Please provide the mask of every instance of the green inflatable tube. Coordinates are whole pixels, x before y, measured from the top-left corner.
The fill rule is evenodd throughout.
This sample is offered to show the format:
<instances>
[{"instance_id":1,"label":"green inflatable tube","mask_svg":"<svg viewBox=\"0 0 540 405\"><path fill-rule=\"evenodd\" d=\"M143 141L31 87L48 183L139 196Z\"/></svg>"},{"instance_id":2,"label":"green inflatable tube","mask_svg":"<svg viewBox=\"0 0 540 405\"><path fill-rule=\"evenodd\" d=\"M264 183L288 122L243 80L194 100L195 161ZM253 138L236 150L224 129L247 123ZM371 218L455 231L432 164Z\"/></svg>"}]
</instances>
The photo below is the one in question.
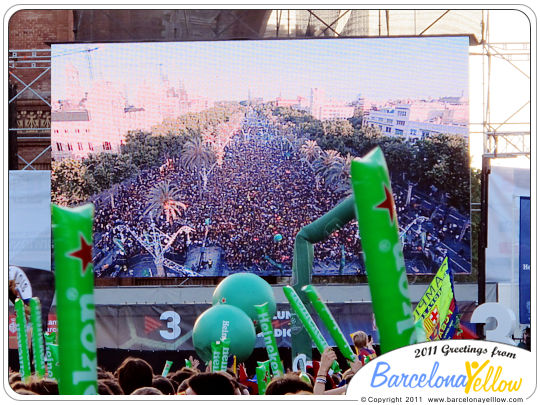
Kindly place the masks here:
<instances>
[{"instance_id":1,"label":"green inflatable tube","mask_svg":"<svg viewBox=\"0 0 540 405\"><path fill-rule=\"evenodd\" d=\"M167 376L172 366L173 362L174 361L166 360L164 367L162 371L162 376L165 377Z\"/></svg>"},{"instance_id":2,"label":"green inflatable tube","mask_svg":"<svg viewBox=\"0 0 540 405\"><path fill-rule=\"evenodd\" d=\"M291 286L284 286L283 289L285 295L290 304L292 309L297 316L310 337L321 354L324 352L325 348L329 346L324 337L313 320L307 309L299 297ZM333 362L332 369L337 372L339 369L337 362ZM311 354L311 346L310 350L309 354Z\"/></svg>"},{"instance_id":3,"label":"green inflatable tube","mask_svg":"<svg viewBox=\"0 0 540 405\"><path fill-rule=\"evenodd\" d=\"M349 222L355 219L355 208L353 195L342 201L329 211L322 216L311 223L303 227L298 233L295 238L293 262L292 267L292 286L304 303L308 303L307 299L301 289L302 287L311 283L311 278L314 256L314 244L328 239L332 233L342 228ZM308 333L301 328L295 329L291 328L292 358L294 358L300 353L306 354L308 360L311 360L311 344ZM291 325L297 324L299 320L295 314L291 314Z\"/></svg>"},{"instance_id":4,"label":"green inflatable tube","mask_svg":"<svg viewBox=\"0 0 540 405\"><path fill-rule=\"evenodd\" d=\"M322 300L315 287L311 285L306 285L302 289L306 294L314 309L321 319L326 328L329 332L338 348L346 359L352 362L356 361L356 356L350 346L337 323L326 304Z\"/></svg>"},{"instance_id":5,"label":"green inflatable tube","mask_svg":"<svg viewBox=\"0 0 540 405\"><path fill-rule=\"evenodd\" d=\"M97 395L97 366L95 320L94 291L94 276L92 258L92 229L94 209L92 203L72 209L52 205L52 225L54 244L55 276L59 357L60 367L58 376L60 395Z\"/></svg>"},{"instance_id":6,"label":"green inflatable tube","mask_svg":"<svg viewBox=\"0 0 540 405\"><path fill-rule=\"evenodd\" d=\"M355 198L356 214L363 251L375 318L381 342L381 352L384 353L416 342L414 320L408 290L408 283L401 243L399 239L397 217L386 163L381 149L377 147L362 158L353 159L351 166L352 186Z\"/></svg>"},{"instance_id":7,"label":"green inflatable tube","mask_svg":"<svg viewBox=\"0 0 540 405\"><path fill-rule=\"evenodd\" d=\"M56 339L56 334L55 332L45 333L44 337L46 349L47 376L47 377L56 380L57 372L58 348L56 344L55 345Z\"/></svg>"},{"instance_id":8,"label":"green inflatable tube","mask_svg":"<svg viewBox=\"0 0 540 405\"><path fill-rule=\"evenodd\" d=\"M229 355L230 345L230 338L226 338L221 341L221 371L226 371L227 369Z\"/></svg>"},{"instance_id":9,"label":"green inflatable tube","mask_svg":"<svg viewBox=\"0 0 540 405\"><path fill-rule=\"evenodd\" d=\"M29 381L31 374L30 358L26 328L26 318L25 314L24 303L21 299L17 298L14 303L16 316L17 339L18 345L19 362L22 381L25 382Z\"/></svg>"},{"instance_id":10,"label":"green inflatable tube","mask_svg":"<svg viewBox=\"0 0 540 405\"><path fill-rule=\"evenodd\" d=\"M29 300L30 312L30 318L32 330L32 340L34 363L35 373L38 378L43 378L45 375L45 356L43 342L43 334L41 316L41 307L39 299L40 298L34 297Z\"/></svg>"},{"instance_id":11,"label":"green inflatable tube","mask_svg":"<svg viewBox=\"0 0 540 405\"><path fill-rule=\"evenodd\" d=\"M263 304L255 306L258 316L259 322L268 355L273 376L280 376L284 375L284 369L280 357L272 323L272 318L269 313L268 308L268 303L266 302Z\"/></svg>"},{"instance_id":12,"label":"green inflatable tube","mask_svg":"<svg viewBox=\"0 0 540 405\"><path fill-rule=\"evenodd\" d=\"M269 361L264 362L257 362L258 366L256 368L256 373L258 389L258 395L265 395L267 387L270 382L270 370Z\"/></svg>"},{"instance_id":13,"label":"green inflatable tube","mask_svg":"<svg viewBox=\"0 0 540 405\"><path fill-rule=\"evenodd\" d=\"M216 341L211 343L212 353L212 372L216 372L221 371L221 367L222 349L221 341Z\"/></svg>"}]
</instances>

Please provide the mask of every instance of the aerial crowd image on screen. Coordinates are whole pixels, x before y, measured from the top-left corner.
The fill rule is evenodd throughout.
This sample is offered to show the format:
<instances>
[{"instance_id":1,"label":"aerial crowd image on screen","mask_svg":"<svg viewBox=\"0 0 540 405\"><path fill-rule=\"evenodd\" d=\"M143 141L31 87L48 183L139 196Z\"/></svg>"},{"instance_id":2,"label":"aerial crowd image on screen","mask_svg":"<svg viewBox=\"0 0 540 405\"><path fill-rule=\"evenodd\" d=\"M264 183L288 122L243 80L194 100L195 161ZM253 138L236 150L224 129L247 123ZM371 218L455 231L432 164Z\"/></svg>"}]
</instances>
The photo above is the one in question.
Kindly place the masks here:
<instances>
[{"instance_id":1,"label":"aerial crowd image on screen","mask_svg":"<svg viewBox=\"0 0 540 405\"><path fill-rule=\"evenodd\" d=\"M385 152L408 274L435 274L446 255L454 273L471 273L469 144L468 137L468 37L428 37L424 38L388 38L147 43L61 44L52 45L52 202L71 207L92 201L95 205L93 256L96 278L218 276L247 271L262 276L291 276L295 235L351 194L350 173L351 161L378 146ZM364 275L365 271L357 224L352 222L315 247L313 275Z\"/></svg>"}]
</instances>

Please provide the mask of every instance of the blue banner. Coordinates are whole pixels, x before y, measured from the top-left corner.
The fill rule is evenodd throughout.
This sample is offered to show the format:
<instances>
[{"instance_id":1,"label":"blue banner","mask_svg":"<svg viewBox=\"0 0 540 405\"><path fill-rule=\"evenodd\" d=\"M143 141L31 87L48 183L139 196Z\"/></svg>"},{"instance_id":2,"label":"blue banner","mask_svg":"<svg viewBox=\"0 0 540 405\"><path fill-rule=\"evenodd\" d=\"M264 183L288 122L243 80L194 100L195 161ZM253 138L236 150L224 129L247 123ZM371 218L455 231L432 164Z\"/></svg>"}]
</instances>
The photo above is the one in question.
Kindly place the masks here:
<instances>
[{"instance_id":1,"label":"blue banner","mask_svg":"<svg viewBox=\"0 0 540 405\"><path fill-rule=\"evenodd\" d=\"M531 233L531 228L530 213L531 209L530 204L530 197L520 197L520 219L519 242L519 321L523 324L530 324L531 286L531 255L530 251Z\"/></svg>"}]
</instances>

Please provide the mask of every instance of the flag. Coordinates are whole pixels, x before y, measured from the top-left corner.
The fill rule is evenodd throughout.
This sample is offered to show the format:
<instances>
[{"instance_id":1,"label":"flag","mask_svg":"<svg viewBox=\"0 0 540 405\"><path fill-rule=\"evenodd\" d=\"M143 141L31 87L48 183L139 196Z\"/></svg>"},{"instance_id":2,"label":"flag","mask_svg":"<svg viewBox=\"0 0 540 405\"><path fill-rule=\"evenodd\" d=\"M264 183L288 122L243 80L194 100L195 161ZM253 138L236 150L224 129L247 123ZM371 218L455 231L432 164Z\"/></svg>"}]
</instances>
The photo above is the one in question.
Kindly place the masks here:
<instances>
[{"instance_id":1,"label":"flag","mask_svg":"<svg viewBox=\"0 0 540 405\"><path fill-rule=\"evenodd\" d=\"M457 321L458 309L454 294L453 277L452 273L448 265L448 258L445 258L431 283L415 309L414 313L415 321L422 321L427 339L432 341L434 340L451 339L454 334Z\"/></svg>"}]
</instances>

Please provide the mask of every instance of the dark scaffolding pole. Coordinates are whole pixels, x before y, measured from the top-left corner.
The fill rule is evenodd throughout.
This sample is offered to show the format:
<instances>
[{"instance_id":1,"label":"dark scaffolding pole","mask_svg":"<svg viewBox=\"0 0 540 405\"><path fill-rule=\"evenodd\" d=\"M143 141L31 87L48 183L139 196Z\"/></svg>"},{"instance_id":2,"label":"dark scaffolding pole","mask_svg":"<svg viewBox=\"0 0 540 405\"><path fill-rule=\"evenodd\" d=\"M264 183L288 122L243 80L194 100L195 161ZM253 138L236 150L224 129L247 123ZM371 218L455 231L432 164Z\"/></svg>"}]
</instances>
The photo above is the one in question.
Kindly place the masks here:
<instances>
[{"instance_id":1,"label":"dark scaffolding pole","mask_svg":"<svg viewBox=\"0 0 540 405\"><path fill-rule=\"evenodd\" d=\"M484 156L482 158L480 210L480 223L478 239L478 304L479 306L486 302L486 252L488 237L488 199L489 175L491 170L490 163L490 157ZM477 333L483 340L484 336L484 324L478 323L477 326Z\"/></svg>"}]
</instances>

